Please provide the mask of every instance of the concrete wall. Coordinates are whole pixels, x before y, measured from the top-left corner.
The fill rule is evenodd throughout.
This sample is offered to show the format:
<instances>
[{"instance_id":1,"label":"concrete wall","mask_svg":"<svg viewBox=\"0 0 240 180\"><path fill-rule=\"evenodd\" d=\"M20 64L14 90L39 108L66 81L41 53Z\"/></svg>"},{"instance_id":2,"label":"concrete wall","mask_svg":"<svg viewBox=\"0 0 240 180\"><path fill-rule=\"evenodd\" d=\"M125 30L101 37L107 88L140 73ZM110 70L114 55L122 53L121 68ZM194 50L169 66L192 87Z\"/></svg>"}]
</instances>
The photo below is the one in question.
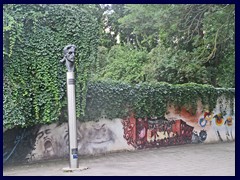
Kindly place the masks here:
<instances>
[{"instance_id":1,"label":"concrete wall","mask_svg":"<svg viewBox=\"0 0 240 180\"><path fill-rule=\"evenodd\" d=\"M116 119L110 120L106 118L100 118L98 122L91 121L83 123L77 122L77 127L78 149L79 155L89 155L98 154L116 151L128 150L132 150L144 148L161 147L173 145L195 143L208 143L228 141L235 141L235 115L230 115L230 106L224 97L220 97L216 106L213 112L209 112L208 109L204 109L199 101L196 114L192 115L183 107L180 113L170 106L168 112L165 117L161 118L154 117L150 118L135 118L133 113L130 117L123 119ZM50 125L45 125L38 127L25 130L12 130L4 132L4 158L8 161L13 161L17 160L22 161L32 161L62 157L68 157L69 149L68 142L68 124L64 123L59 125L55 123ZM223 115L220 114L220 110L224 111L227 113Z\"/></svg>"}]
</instances>

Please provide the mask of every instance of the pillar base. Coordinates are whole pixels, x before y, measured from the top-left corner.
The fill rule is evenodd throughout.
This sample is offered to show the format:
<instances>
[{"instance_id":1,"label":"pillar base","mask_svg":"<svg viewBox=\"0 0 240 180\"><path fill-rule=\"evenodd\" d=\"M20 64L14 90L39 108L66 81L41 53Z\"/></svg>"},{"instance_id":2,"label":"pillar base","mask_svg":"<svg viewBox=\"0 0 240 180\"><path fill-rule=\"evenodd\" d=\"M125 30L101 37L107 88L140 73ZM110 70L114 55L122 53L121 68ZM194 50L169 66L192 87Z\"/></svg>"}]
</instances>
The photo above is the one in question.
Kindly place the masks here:
<instances>
[{"instance_id":1,"label":"pillar base","mask_svg":"<svg viewBox=\"0 0 240 180\"><path fill-rule=\"evenodd\" d=\"M64 172L68 172L81 171L89 169L88 167L84 167L74 168L67 167L62 169L63 171Z\"/></svg>"}]
</instances>

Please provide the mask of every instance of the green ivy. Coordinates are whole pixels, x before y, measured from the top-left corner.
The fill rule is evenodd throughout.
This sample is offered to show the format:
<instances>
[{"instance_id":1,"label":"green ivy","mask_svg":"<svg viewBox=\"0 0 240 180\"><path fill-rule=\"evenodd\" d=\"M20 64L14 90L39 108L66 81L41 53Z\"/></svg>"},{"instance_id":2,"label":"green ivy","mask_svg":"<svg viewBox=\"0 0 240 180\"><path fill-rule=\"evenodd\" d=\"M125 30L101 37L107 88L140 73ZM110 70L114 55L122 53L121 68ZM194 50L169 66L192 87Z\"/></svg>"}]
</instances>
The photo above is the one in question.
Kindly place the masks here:
<instances>
[{"instance_id":1,"label":"green ivy","mask_svg":"<svg viewBox=\"0 0 240 180\"><path fill-rule=\"evenodd\" d=\"M74 44L77 46L76 69L76 80L77 114L79 118L85 106L84 98L79 99L86 94L86 85L89 75L89 70L95 62L98 42L98 26L97 21L90 16L85 10L85 5L25 5L21 4L17 5L3 5L4 13L4 81L4 127L9 128L16 126L26 127L36 124L42 124L51 123L57 121L64 107L66 109L66 67L58 62L63 58L63 48L69 44Z\"/></svg>"},{"instance_id":2,"label":"green ivy","mask_svg":"<svg viewBox=\"0 0 240 180\"><path fill-rule=\"evenodd\" d=\"M235 89L217 89L212 86L192 83L177 85L173 85L166 83L153 83L155 84L144 83L133 85L112 81L97 81L88 83L87 100L85 112L85 116L82 117L82 120L95 120L104 115L111 119L114 118L123 118L129 115L129 113L134 113L136 117L163 117L167 112L169 105L174 105L179 111L184 106L190 113L195 114L198 106L197 102L200 100L202 103L204 108L212 111L216 106L217 101L219 97L224 96L230 103L231 112L233 115L235 93Z\"/></svg>"},{"instance_id":3,"label":"green ivy","mask_svg":"<svg viewBox=\"0 0 240 180\"><path fill-rule=\"evenodd\" d=\"M212 86L195 84L192 83L180 85L173 85L165 83L142 83L135 85L110 81L104 81L88 82L90 74L96 65L96 59L98 43L98 26L97 21L90 16L84 8L86 5L16 5L12 4L3 6L4 13L3 44L4 57L3 61L4 73L4 93L3 124L5 128L9 129L16 126L25 127L31 126L37 124L48 124L59 120L66 107L66 67L58 62L63 56L63 48L68 44L75 44L77 47L76 68L76 97L77 117L81 120L95 120L104 114L109 118L123 118L133 111L137 117L154 116L163 116L167 112L168 106L173 104L179 109L184 106L190 113L195 113L197 107L196 100L201 100L204 106L210 110L215 107L218 97L225 96L230 103L233 109L235 89L216 89ZM143 57L140 53L139 57Z\"/></svg>"}]
</instances>

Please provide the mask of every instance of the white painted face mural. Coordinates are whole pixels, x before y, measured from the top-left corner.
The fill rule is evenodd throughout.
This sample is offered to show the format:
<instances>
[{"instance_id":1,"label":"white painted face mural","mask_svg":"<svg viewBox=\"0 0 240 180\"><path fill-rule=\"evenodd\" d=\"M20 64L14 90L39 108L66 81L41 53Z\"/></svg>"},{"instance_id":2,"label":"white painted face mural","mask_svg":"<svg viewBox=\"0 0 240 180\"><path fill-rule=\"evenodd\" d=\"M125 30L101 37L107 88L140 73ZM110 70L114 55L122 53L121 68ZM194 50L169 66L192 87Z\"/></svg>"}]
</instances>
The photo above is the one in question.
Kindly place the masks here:
<instances>
[{"instance_id":1,"label":"white painted face mural","mask_svg":"<svg viewBox=\"0 0 240 180\"><path fill-rule=\"evenodd\" d=\"M68 125L69 124L65 123L59 126L55 124L45 125L40 128L37 133L35 145L33 150L27 157L29 161L54 157L62 157L65 155L66 157L69 152ZM102 153L106 152L111 144L115 143L115 135L112 130L108 127L106 123L95 122L83 123L77 122L77 130L78 150L78 154L81 155L91 154Z\"/></svg>"},{"instance_id":2,"label":"white painted face mural","mask_svg":"<svg viewBox=\"0 0 240 180\"><path fill-rule=\"evenodd\" d=\"M48 126L46 125L42 126L37 133L35 145L34 149L29 156L31 156L31 159L39 159L53 157L58 157L62 156L66 153L68 149L67 144L67 140L63 138L66 138L67 130L66 124L60 125L62 126L57 126L56 124L52 124Z\"/></svg>"}]
</instances>

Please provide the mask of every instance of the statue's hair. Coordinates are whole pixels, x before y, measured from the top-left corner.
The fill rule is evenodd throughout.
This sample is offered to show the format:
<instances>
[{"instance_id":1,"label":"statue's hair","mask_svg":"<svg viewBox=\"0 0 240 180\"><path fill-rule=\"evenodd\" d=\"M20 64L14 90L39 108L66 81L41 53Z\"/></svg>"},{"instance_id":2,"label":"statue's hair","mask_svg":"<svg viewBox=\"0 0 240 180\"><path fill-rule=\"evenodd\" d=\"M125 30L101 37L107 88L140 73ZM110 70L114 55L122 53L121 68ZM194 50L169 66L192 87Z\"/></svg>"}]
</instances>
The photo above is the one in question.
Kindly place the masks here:
<instances>
[{"instance_id":1,"label":"statue's hair","mask_svg":"<svg viewBox=\"0 0 240 180\"><path fill-rule=\"evenodd\" d=\"M74 45L70 45L72 44L65 46L63 50L64 54L65 55L68 51L69 49L73 47L75 50L76 48L76 46Z\"/></svg>"}]
</instances>

